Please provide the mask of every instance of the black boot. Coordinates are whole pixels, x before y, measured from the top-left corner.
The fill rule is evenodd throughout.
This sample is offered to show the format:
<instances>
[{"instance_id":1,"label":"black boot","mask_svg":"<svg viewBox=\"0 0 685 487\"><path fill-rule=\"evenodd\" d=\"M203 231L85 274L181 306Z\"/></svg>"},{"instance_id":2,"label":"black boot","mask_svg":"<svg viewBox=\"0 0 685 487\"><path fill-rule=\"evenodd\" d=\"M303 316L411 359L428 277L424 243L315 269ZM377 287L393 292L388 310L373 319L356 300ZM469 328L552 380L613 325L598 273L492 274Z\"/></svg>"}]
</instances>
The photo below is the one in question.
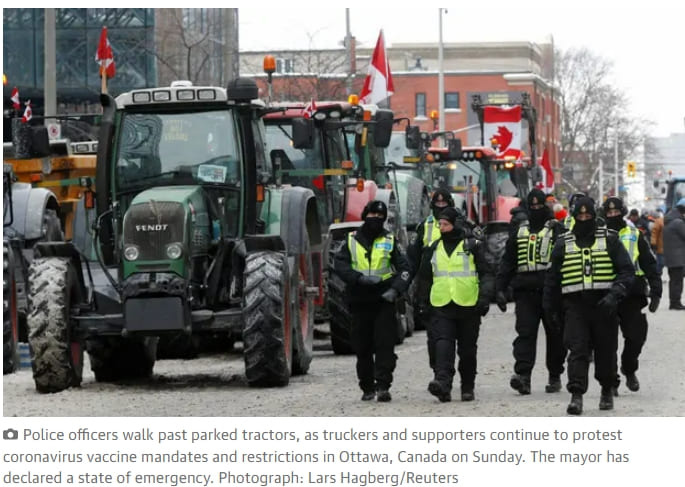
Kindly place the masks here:
<instances>
[{"instance_id":1,"label":"black boot","mask_svg":"<svg viewBox=\"0 0 685 487\"><path fill-rule=\"evenodd\" d=\"M573 415L579 415L582 413L583 405L583 401L582 394L578 393L573 393L571 400L567 408L567 413Z\"/></svg>"},{"instance_id":2,"label":"black boot","mask_svg":"<svg viewBox=\"0 0 685 487\"><path fill-rule=\"evenodd\" d=\"M362 401L368 401L373 400L376 396L376 395L375 391L367 391L369 392L364 392L361 398Z\"/></svg>"},{"instance_id":3,"label":"black boot","mask_svg":"<svg viewBox=\"0 0 685 487\"><path fill-rule=\"evenodd\" d=\"M475 399L474 389L462 389L461 394L461 401L465 402L472 401Z\"/></svg>"},{"instance_id":4,"label":"black boot","mask_svg":"<svg viewBox=\"0 0 685 487\"><path fill-rule=\"evenodd\" d=\"M561 391L562 386L560 376L550 374L549 377L548 383L545 387L545 392L549 393L553 393Z\"/></svg>"},{"instance_id":5,"label":"black boot","mask_svg":"<svg viewBox=\"0 0 685 487\"><path fill-rule=\"evenodd\" d=\"M392 397L388 389L378 389L376 396L378 402L390 402L392 398Z\"/></svg>"},{"instance_id":6,"label":"black boot","mask_svg":"<svg viewBox=\"0 0 685 487\"><path fill-rule=\"evenodd\" d=\"M669 310L685 310L685 305L684 305L680 303L671 303L669 307Z\"/></svg>"},{"instance_id":7,"label":"black boot","mask_svg":"<svg viewBox=\"0 0 685 487\"><path fill-rule=\"evenodd\" d=\"M613 400L614 396L612 387L602 387L601 392L599 406L599 410L613 410Z\"/></svg>"},{"instance_id":8,"label":"black boot","mask_svg":"<svg viewBox=\"0 0 685 487\"><path fill-rule=\"evenodd\" d=\"M514 374L510 380L510 385L513 389L518 391L521 395L527 395L531 393L531 388L530 375L518 374Z\"/></svg>"},{"instance_id":9,"label":"black boot","mask_svg":"<svg viewBox=\"0 0 685 487\"><path fill-rule=\"evenodd\" d=\"M428 386L428 391L433 395L438 398L440 402L451 402L451 394L448 388L438 381L436 380L431 380Z\"/></svg>"},{"instance_id":10,"label":"black boot","mask_svg":"<svg viewBox=\"0 0 685 487\"><path fill-rule=\"evenodd\" d=\"M640 389L640 384L635 374L636 373L628 373L630 374L623 372L626 377L626 384L627 388L631 391L636 392Z\"/></svg>"}]
</instances>

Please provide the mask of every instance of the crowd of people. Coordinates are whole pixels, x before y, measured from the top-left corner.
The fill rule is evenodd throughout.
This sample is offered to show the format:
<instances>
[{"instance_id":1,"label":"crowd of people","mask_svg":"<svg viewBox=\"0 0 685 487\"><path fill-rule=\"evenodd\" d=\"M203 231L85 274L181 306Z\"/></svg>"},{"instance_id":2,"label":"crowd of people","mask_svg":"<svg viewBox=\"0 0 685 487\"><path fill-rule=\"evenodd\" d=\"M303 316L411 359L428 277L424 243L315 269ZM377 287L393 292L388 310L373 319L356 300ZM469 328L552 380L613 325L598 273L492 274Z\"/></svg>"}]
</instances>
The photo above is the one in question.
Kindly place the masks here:
<instances>
[{"instance_id":1,"label":"crowd of people","mask_svg":"<svg viewBox=\"0 0 685 487\"><path fill-rule=\"evenodd\" d=\"M683 310L682 293L685 264L685 197L668 211L652 214L629 210L619 197L609 197L600 205L582 192L572 195L567 209L553 196L534 188L512 213L509 235L501 261L496 267L488 261L482 233L455 205L449 191L440 188L432 195L430 215L417 227L416 237L405 253L384 226L388 209L382 201L371 201L362 212L363 225L350 235L335 259L335 270L347 284L347 298L355 318L351 332L353 347L357 355L356 369L363 400L391 401L390 391L396 360L394 303L415 281L413 303L427 332L428 361L434 375L426 389L441 402L451 402L454 378L458 371L461 401L474 401L479 327L493 300L503 313L512 300L515 307L514 367L509 385L521 395L531 394L531 374L535 364L539 325L545 330L545 365L549 376L543 390L553 394L562 390L562 373L567 372L566 390L572 395L566 413L577 416L583 412L583 396L588 389L590 364L594 361L594 376L601 386L599 410L612 410L622 374L629 391L638 391L641 386L636 374L648 327L645 309L656 313L662 297L662 268L669 268L669 310ZM620 356L619 329L623 340Z\"/></svg>"}]
</instances>

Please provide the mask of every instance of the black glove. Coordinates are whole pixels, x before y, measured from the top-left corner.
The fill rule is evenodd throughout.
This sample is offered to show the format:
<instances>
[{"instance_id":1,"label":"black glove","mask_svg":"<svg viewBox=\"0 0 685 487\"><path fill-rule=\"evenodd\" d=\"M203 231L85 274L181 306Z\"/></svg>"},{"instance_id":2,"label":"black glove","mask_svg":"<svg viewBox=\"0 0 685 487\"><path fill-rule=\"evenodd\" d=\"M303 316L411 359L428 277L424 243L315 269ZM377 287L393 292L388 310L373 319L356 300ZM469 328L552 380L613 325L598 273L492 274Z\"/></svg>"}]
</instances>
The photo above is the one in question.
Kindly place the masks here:
<instances>
[{"instance_id":1,"label":"black glove","mask_svg":"<svg viewBox=\"0 0 685 487\"><path fill-rule=\"evenodd\" d=\"M390 303L394 303L398 296L398 292L395 288L390 288L381 295L381 298L386 301Z\"/></svg>"},{"instance_id":2,"label":"black glove","mask_svg":"<svg viewBox=\"0 0 685 487\"><path fill-rule=\"evenodd\" d=\"M479 315L483 317L486 316L489 310L490 304L488 300L483 299L479 299L476 306Z\"/></svg>"},{"instance_id":3,"label":"black glove","mask_svg":"<svg viewBox=\"0 0 685 487\"><path fill-rule=\"evenodd\" d=\"M497 291L496 296L496 301L497 305L502 312L506 312L507 310L507 298L505 294L501 291Z\"/></svg>"},{"instance_id":4,"label":"black glove","mask_svg":"<svg viewBox=\"0 0 685 487\"><path fill-rule=\"evenodd\" d=\"M360 285L366 286L375 285L381 282L382 278L379 276L371 275L373 276L367 275L363 275L358 279L357 283Z\"/></svg>"},{"instance_id":5,"label":"black glove","mask_svg":"<svg viewBox=\"0 0 685 487\"><path fill-rule=\"evenodd\" d=\"M609 293L596 304L600 309L602 311L608 316L612 316L617 312L618 301L616 297L613 293Z\"/></svg>"},{"instance_id":6,"label":"black glove","mask_svg":"<svg viewBox=\"0 0 685 487\"><path fill-rule=\"evenodd\" d=\"M659 306L660 302L660 297L654 296L653 295L650 299L649 308L648 308L651 313L655 313L657 310Z\"/></svg>"}]
</instances>

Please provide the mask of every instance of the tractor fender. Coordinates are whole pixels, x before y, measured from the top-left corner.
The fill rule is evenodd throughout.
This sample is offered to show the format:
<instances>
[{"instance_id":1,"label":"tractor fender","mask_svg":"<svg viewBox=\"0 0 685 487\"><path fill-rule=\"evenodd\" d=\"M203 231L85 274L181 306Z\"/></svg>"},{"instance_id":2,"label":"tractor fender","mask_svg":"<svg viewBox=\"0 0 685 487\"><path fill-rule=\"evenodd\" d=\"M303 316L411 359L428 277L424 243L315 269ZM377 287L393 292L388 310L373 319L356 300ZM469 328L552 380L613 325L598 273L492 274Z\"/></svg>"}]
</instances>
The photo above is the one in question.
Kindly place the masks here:
<instances>
[{"instance_id":1,"label":"tractor fender","mask_svg":"<svg viewBox=\"0 0 685 487\"><path fill-rule=\"evenodd\" d=\"M47 208L53 209L59 212L59 205L54 195L50 190L43 188L34 188L29 183L16 183L12 184L12 190L14 221L11 227L18 235L23 235L23 238L27 240L37 239L43 237L43 217Z\"/></svg>"},{"instance_id":2,"label":"tractor fender","mask_svg":"<svg viewBox=\"0 0 685 487\"><path fill-rule=\"evenodd\" d=\"M314 194L311 189L300 187L292 187L284 189L281 201L280 234L285 244L289 255L308 253L307 249L321 244L321 231Z\"/></svg>"}]
</instances>

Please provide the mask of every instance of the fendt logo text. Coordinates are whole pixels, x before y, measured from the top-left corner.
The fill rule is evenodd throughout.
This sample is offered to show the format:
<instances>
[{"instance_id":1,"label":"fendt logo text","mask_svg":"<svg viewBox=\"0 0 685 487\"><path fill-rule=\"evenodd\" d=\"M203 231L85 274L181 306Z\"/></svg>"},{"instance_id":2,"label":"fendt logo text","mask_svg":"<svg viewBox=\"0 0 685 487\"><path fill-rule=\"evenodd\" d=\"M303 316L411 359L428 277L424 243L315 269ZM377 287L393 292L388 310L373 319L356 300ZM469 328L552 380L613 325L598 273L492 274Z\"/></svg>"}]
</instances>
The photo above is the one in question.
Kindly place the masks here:
<instances>
[{"instance_id":1,"label":"fendt logo text","mask_svg":"<svg viewBox=\"0 0 685 487\"><path fill-rule=\"evenodd\" d=\"M168 224L151 224L147 225L136 225L135 227L137 231L163 231L167 229L168 228Z\"/></svg>"}]
</instances>

